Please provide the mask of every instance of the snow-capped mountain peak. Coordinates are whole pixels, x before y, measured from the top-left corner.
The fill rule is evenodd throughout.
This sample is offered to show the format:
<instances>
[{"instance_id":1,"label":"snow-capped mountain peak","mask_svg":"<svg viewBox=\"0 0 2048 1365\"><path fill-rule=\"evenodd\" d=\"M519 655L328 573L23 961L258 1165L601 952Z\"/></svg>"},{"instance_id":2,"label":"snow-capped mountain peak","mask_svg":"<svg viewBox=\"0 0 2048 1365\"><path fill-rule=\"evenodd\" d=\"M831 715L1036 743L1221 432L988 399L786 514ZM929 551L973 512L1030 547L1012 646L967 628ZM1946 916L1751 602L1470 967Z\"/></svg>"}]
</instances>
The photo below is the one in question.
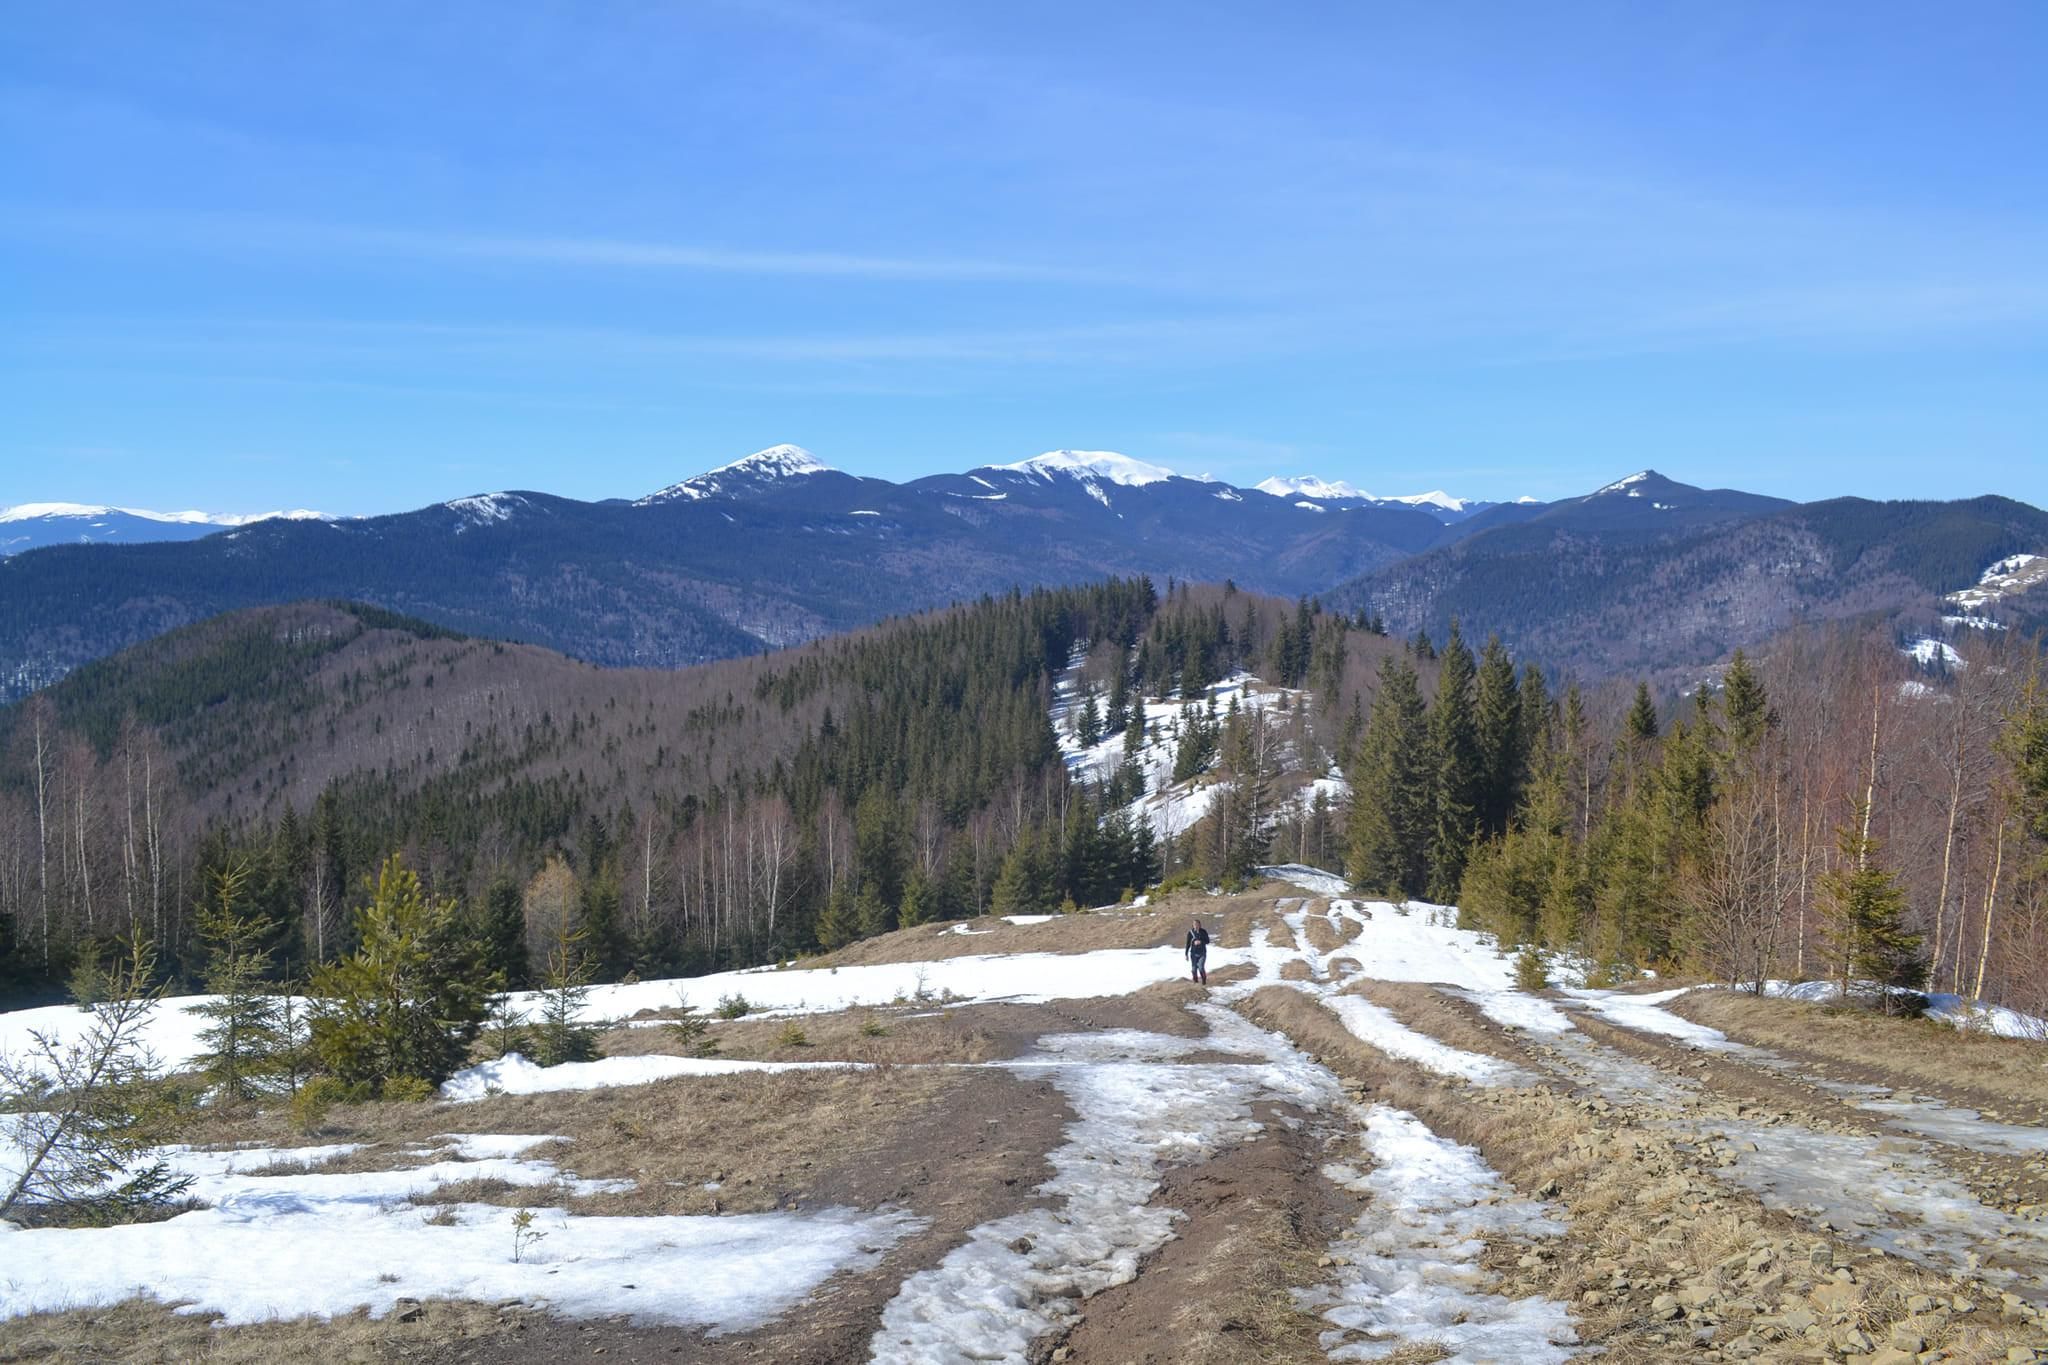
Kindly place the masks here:
<instances>
[{"instance_id":1,"label":"snow-capped mountain peak","mask_svg":"<svg viewBox=\"0 0 2048 1365\"><path fill-rule=\"evenodd\" d=\"M324 513L305 509L279 510L250 514L221 514L190 510L178 512L159 512L145 509L57 502L22 504L0 510L0 523L6 523L59 518L90 520L119 515L165 524L237 527L274 519L299 520L325 520Z\"/></svg>"},{"instance_id":2,"label":"snow-capped mountain peak","mask_svg":"<svg viewBox=\"0 0 2048 1365\"><path fill-rule=\"evenodd\" d=\"M1434 508L1442 512L1461 514L1474 506L1472 500L1452 495L1440 489L1417 494L1380 496L1361 489L1345 480L1328 481L1316 476L1270 477L1254 485L1257 489L1277 497L1328 500L1347 500Z\"/></svg>"},{"instance_id":3,"label":"snow-capped mountain peak","mask_svg":"<svg viewBox=\"0 0 2048 1365\"><path fill-rule=\"evenodd\" d=\"M1057 450L1014 463L991 467L1003 471L1031 474L1049 480L1058 473L1085 480L1100 480L1120 485L1137 487L1181 477L1193 477L1202 482L1211 482L1204 476L1183 476L1170 469L1115 452L1101 451Z\"/></svg>"},{"instance_id":4,"label":"snow-capped mountain peak","mask_svg":"<svg viewBox=\"0 0 2048 1365\"><path fill-rule=\"evenodd\" d=\"M1469 504L1469 500L1451 495L1442 490L1432 490L1420 494L1391 496L1380 500L1418 506L1427 505L1451 512L1463 512Z\"/></svg>"},{"instance_id":5,"label":"snow-capped mountain peak","mask_svg":"<svg viewBox=\"0 0 2048 1365\"><path fill-rule=\"evenodd\" d=\"M1596 497L1608 494L1621 493L1631 497L1641 497L1641 490L1638 486L1658 477L1653 470L1643 470L1628 476L1596 490L1591 496Z\"/></svg>"},{"instance_id":6,"label":"snow-capped mountain peak","mask_svg":"<svg viewBox=\"0 0 2048 1365\"><path fill-rule=\"evenodd\" d=\"M835 471L801 446L785 443L768 447L659 490L638 500L637 505L648 505L680 499L694 501L732 491L735 486L758 486L772 481Z\"/></svg>"},{"instance_id":7,"label":"snow-capped mountain peak","mask_svg":"<svg viewBox=\"0 0 2048 1365\"><path fill-rule=\"evenodd\" d=\"M1296 476L1292 477L1269 477L1253 486L1258 490L1277 497L1304 497L1314 499L1336 499L1371 498L1369 494L1344 481L1327 481L1315 476Z\"/></svg>"}]
</instances>

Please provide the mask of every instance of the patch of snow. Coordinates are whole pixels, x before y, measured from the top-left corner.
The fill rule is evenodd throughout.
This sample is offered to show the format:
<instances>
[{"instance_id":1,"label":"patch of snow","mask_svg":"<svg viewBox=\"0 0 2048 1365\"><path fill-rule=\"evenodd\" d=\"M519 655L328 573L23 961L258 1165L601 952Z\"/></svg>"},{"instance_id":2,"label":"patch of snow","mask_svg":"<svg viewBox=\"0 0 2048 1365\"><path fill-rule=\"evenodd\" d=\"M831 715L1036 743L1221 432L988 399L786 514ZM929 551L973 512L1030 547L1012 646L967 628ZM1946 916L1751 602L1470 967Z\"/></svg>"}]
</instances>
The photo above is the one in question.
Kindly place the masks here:
<instances>
[{"instance_id":1,"label":"patch of snow","mask_svg":"<svg viewBox=\"0 0 2048 1365\"><path fill-rule=\"evenodd\" d=\"M1924 667L1932 667L1938 664L1949 669L1959 670L1967 666L1956 650L1946 643L1929 637L1920 637L1910 642L1900 651Z\"/></svg>"},{"instance_id":2,"label":"patch of snow","mask_svg":"<svg viewBox=\"0 0 2048 1365\"><path fill-rule=\"evenodd\" d=\"M865 1069L866 1064L841 1061L777 1062L651 1055L608 1057L594 1061L542 1067L517 1052L455 1072L440 1088L441 1098L453 1102L476 1101L495 1094L530 1094L559 1091L580 1091L639 1085L679 1077L721 1076L748 1072Z\"/></svg>"},{"instance_id":3,"label":"patch of snow","mask_svg":"<svg viewBox=\"0 0 2048 1365\"><path fill-rule=\"evenodd\" d=\"M1062 1145L1046 1158L1055 1174L1035 1191L1054 1206L1027 1210L978 1226L940 1264L911 1276L887 1306L870 1346L872 1361L916 1365L941 1360L1027 1362L1033 1341L1078 1314L1077 1301L1134 1278L1144 1257L1171 1238L1179 1211L1153 1203L1165 1166L1200 1161L1261 1131L1252 1106L1271 1101L1327 1109L1341 1093L1333 1075L1280 1039L1217 1007L1196 1008L1212 1026L1209 1040L1186 1039L1128 1030L1047 1037L1038 1053L1015 1064L1050 1077L1074 1111ZM1231 1063L1179 1063L1166 1061L1198 1049L1240 1053L1248 1060Z\"/></svg>"},{"instance_id":4,"label":"patch of snow","mask_svg":"<svg viewBox=\"0 0 2048 1365\"><path fill-rule=\"evenodd\" d=\"M1242 502L1242 496L1233 489L1225 489L1212 494L1216 499L1232 502Z\"/></svg>"},{"instance_id":5,"label":"patch of snow","mask_svg":"<svg viewBox=\"0 0 2048 1365\"><path fill-rule=\"evenodd\" d=\"M1349 893L1349 884L1341 875L1328 872L1301 864L1264 865L1255 869L1260 874L1287 882L1320 896L1341 897Z\"/></svg>"},{"instance_id":6,"label":"patch of snow","mask_svg":"<svg viewBox=\"0 0 2048 1365\"><path fill-rule=\"evenodd\" d=\"M1945 599L1971 613L1982 607L1998 602L2007 596L2026 592L2048 578L2048 558L2038 554L2022 553L2006 557L1992 564L1983 571L1977 584L1947 595Z\"/></svg>"},{"instance_id":7,"label":"patch of snow","mask_svg":"<svg viewBox=\"0 0 2048 1365\"><path fill-rule=\"evenodd\" d=\"M1596 490L1593 496L1626 491L1632 496L1640 496L1640 489L1632 489L1632 486L1640 483L1651 477L1651 471L1644 470L1631 475Z\"/></svg>"},{"instance_id":8,"label":"patch of snow","mask_svg":"<svg viewBox=\"0 0 2048 1365\"><path fill-rule=\"evenodd\" d=\"M1940 618L1943 624L1952 628L1963 628L1983 630L1997 630L2002 631L2009 628L2004 624L1980 615L1967 614L1963 615L1944 615Z\"/></svg>"},{"instance_id":9,"label":"patch of snow","mask_svg":"<svg viewBox=\"0 0 2048 1365\"><path fill-rule=\"evenodd\" d=\"M1457 1049L1408 1027L1383 1007L1356 995L1327 996L1323 1003L1336 1014L1353 1036L1384 1053L1416 1064L1431 1072L1487 1086L1525 1084L1534 1079L1520 1068L1498 1059Z\"/></svg>"},{"instance_id":10,"label":"patch of snow","mask_svg":"<svg viewBox=\"0 0 2048 1365\"><path fill-rule=\"evenodd\" d=\"M1333 1324L1320 1341L1332 1361L1375 1360L1423 1343L1439 1345L1452 1362L1516 1361L1520 1365L1555 1365L1576 1356L1577 1335L1565 1304L1538 1296L1512 1300L1491 1291L1479 1258L1486 1237L1557 1238L1567 1230L1548 1207L1522 1198L1488 1166L1477 1151L1436 1134L1408 1112L1378 1104L1357 1109L1364 1149L1373 1164L1369 1175L1339 1163L1323 1168L1326 1178L1371 1198L1371 1206L1331 1251L1348 1263L1331 1285L1295 1292L1297 1303Z\"/></svg>"},{"instance_id":11,"label":"patch of snow","mask_svg":"<svg viewBox=\"0 0 2048 1365\"><path fill-rule=\"evenodd\" d=\"M1692 988L1683 987L1649 994L1627 994L1603 990L1566 988L1566 993L1603 1017L1620 1026L1676 1039L1698 1047L1714 1050L1732 1050L1737 1047L1719 1030L1688 1020L1660 1007Z\"/></svg>"},{"instance_id":12,"label":"patch of snow","mask_svg":"<svg viewBox=\"0 0 2048 1365\"><path fill-rule=\"evenodd\" d=\"M1047 915L1006 915L1001 917L1004 921L1016 925L1030 925L1043 923L1062 918L1062 916L1046 914Z\"/></svg>"},{"instance_id":13,"label":"patch of snow","mask_svg":"<svg viewBox=\"0 0 2048 1365\"><path fill-rule=\"evenodd\" d=\"M1320 513L1326 510L1323 506L1311 501L1302 500L1294 503L1294 507Z\"/></svg>"},{"instance_id":14,"label":"patch of snow","mask_svg":"<svg viewBox=\"0 0 2048 1365\"><path fill-rule=\"evenodd\" d=\"M1567 1015L1554 1004L1537 996L1514 990L1483 991L1467 990L1455 992L1476 1006L1489 1018L1502 1025L1544 1035L1556 1035L1574 1027Z\"/></svg>"},{"instance_id":15,"label":"patch of snow","mask_svg":"<svg viewBox=\"0 0 2048 1365\"><path fill-rule=\"evenodd\" d=\"M882 515L882 512L871 510L853 510L848 514L852 516L869 517L877 517Z\"/></svg>"},{"instance_id":16,"label":"patch of snow","mask_svg":"<svg viewBox=\"0 0 2048 1365\"><path fill-rule=\"evenodd\" d=\"M526 500L514 494L494 493L455 499L442 504L444 508L462 515L466 520L456 528L458 535L473 525L484 525L509 521L520 508L527 506Z\"/></svg>"},{"instance_id":17,"label":"patch of snow","mask_svg":"<svg viewBox=\"0 0 2048 1365\"><path fill-rule=\"evenodd\" d=\"M851 1209L727 1216L589 1217L550 1208L532 1210L538 1241L517 1264L508 1255L511 1211L493 1203L443 1206L448 1226L405 1215L402 1202L364 1199L252 1201L190 1212L159 1222L90 1229L0 1230L0 1255L8 1264L0 1317L113 1303L138 1295L173 1305L180 1313L220 1314L225 1325L347 1314L361 1307L382 1318L400 1297L529 1302L571 1318L625 1317L638 1324L706 1327L717 1333L751 1330L783 1314L835 1273L871 1269L886 1249L921 1225L904 1212L862 1213Z\"/></svg>"}]
</instances>

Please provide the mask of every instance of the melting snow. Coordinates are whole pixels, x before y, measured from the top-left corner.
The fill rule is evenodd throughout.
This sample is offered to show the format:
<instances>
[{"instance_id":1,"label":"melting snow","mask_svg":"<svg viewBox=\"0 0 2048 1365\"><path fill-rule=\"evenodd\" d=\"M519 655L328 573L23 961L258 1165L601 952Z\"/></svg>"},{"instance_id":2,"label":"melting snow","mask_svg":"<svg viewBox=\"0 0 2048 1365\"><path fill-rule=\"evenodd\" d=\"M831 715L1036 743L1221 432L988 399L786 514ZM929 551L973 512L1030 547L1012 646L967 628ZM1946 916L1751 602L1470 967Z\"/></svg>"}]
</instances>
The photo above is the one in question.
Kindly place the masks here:
<instances>
[{"instance_id":1,"label":"melting snow","mask_svg":"<svg viewBox=\"0 0 2048 1365\"><path fill-rule=\"evenodd\" d=\"M982 1224L937 1266L912 1276L886 1308L871 1347L873 1360L919 1365L932 1360L1029 1361L1031 1342L1076 1313L1077 1300L1133 1279L1144 1256L1171 1238L1179 1211L1151 1204L1166 1165L1200 1161L1261 1131L1250 1109L1264 1100L1327 1108L1340 1094L1334 1077L1286 1043L1218 1007L1197 1007L1213 1030L1206 1041L1126 1030L1054 1036L1041 1040L1040 1053L1017 1064L1048 1074L1075 1111L1064 1144L1048 1156L1055 1174L1036 1191L1057 1203ZM1182 1063L1168 1060L1197 1050L1237 1052L1246 1059L1235 1063Z\"/></svg>"},{"instance_id":2,"label":"melting snow","mask_svg":"<svg viewBox=\"0 0 2048 1365\"><path fill-rule=\"evenodd\" d=\"M440 1088L443 1099L464 1103L497 1094L530 1094L557 1091L577 1091L638 1085L683 1076L713 1076L752 1072L864 1068L865 1064L841 1061L797 1062L750 1061L725 1058L689 1058L659 1054L603 1058L599 1060L542 1067L517 1052L455 1072Z\"/></svg>"},{"instance_id":3,"label":"melting snow","mask_svg":"<svg viewBox=\"0 0 2048 1365\"><path fill-rule=\"evenodd\" d=\"M1437 1342L1451 1362L1517 1361L1521 1365L1552 1365L1574 1357L1577 1337L1564 1304L1538 1296L1516 1300L1485 1291L1488 1277L1478 1264L1484 1236L1530 1238L1556 1237L1567 1231L1545 1206L1521 1198L1473 1150L1437 1135L1409 1113L1380 1104L1355 1111L1363 1126L1362 1145L1374 1164L1369 1175L1335 1163L1323 1172L1339 1184L1371 1197L1372 1204L1331 1251L1351 1262L1339 1280L1321 1288L1296 1292L1297 1301L1334 1325L1320 1340L1330 1360L1379 1360L1412 1343Z\"/></svg>"},{"instance_id":4,"label":"melting snow","mask_svg":"<svg viewBox=\"0 0 2048 1365\"><path fill-rule=\"evenodd\" d=\"M1354 1036L1388 1055L1407 1060L1435 1073L1467 1080L1483 1086L1526 1084L1534 1079L1528 1072L1503 1060L1454 1048L1405 1025L1388 1010L1356 995L1335 995L1324 1001Z\"/></svg>"}]
</instances>

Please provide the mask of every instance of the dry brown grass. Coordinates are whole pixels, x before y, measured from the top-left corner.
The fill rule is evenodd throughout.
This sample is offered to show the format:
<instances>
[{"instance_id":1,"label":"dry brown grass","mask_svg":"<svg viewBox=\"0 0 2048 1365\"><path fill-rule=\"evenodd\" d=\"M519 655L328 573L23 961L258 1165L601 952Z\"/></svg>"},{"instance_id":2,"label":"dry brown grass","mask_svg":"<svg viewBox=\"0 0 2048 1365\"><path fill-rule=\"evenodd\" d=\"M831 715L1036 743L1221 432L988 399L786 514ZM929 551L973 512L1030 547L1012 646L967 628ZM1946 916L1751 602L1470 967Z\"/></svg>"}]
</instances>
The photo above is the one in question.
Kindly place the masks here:
<instances>
[{"instance_id":1,"label":"dry brown grass","mask_svg":"<svg viewBox=\"0 0 2048 1365\"><path fill-rule=\"evenodd\" d=\"M744 1018L712 1024L704 1039L718 1043L718 1056L749 1060L796 1061L847 1060L876 1064L968 1063L987 1061L1001 1054L988 1032L964 1023L951 1011L931 1014L921 1007L885 1007L806 1015L797 1020ZM690 1055L693 1045L664 1027L618 1027L601 1036L602 1049L606 1056ZM786 1040L785 1029L793 1021L801 1028L806 1041L799 1046Z\"/></svg>"},{"instance_id":2,"label":"dry brown grass","mask_svg":"<svg viewBox=\"0 0 2048 1365\"><path fill-rule=\"evenodd\" d=\"M327 1320L307 1319L220 1329L211 1315L180 1314L163 1305L135 1299L109 1308L83 1309L0 1322L0 1361L66 1362L81 1365L155 1365L159 1362L205 1362L209 1365L275 1365L279 1361L333 1362L337 1365L366 1365L405 1358L433 1344L494 1333L504 1321L494 1308L477 1303L429 1301L420 1320L404 1324L392 1316L374 1321L361 1311Z\"/></svg>"},{"instance_id":3,"label":"dry brown grass","mask_svg":"<svg viewBox=\"0 0 2048 1365\"><path fill-rule=\"evenodd\" d=\"M2048 1046L2035 1042L1962 1031L1940 1021L1885 1016L1871 1011L1741 995L1726 990L1698 990L1676 998L1667 1008L1746 1042L1798 1053L1943 1090L1964 1092L2001 1111L2037 1122L2048 1121Z\"/></svg>"},{"instance_id":4,"label":"dry brown grass","mask_svg":"<svg viewBox=\"0 0 2048 1365\"><path fill-rule=\"evenodd\" d=\"M567 1176L637 1181L634 1191L572 1199L561 1188L462 1181L416 1203L471 1201L535 1206L562 1205L600 1214L653 1214L761 1211L802 1201L821 1169L887 1146L918 1108L941 1103L974 1072L883 1065L869 1070L848 1069L684 1078L612 1089L497 1096L459 1106L372 1103L337 1107L316 1139L292 1134L280 1112L249 1113L231 1130L217 1124L200 1142L361 1143L364 1149L318 1166L325 1173L416 1167L437 1134L475 1132L560 1135L569 1141L532 1153L558 1162Z\"/></svg>"}]
</instances>

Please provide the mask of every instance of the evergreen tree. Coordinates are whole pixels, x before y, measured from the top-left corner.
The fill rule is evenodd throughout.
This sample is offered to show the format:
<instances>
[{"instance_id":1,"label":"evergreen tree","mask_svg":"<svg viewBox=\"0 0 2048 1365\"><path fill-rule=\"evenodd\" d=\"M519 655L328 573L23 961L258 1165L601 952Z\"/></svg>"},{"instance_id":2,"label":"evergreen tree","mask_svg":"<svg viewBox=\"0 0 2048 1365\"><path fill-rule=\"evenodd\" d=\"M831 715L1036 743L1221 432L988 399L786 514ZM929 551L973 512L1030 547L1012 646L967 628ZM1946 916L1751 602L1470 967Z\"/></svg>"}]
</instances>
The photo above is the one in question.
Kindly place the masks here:
<instances>
[{"instance_id":1,"label":"evergreen tree","mask_svg":"<svg viewBox=\"0 0 2048 1365\"><path fill-rule=\"evenodd\" d=\"M1657 707L1651 696L1647 683L1639 681L1632 704L1627 713L1624 724L1624 739L1632 747L1639 747L1657 738L1660 732Z\"/></svg>"},{"instance_id":2,"label":"evergreen tree","mask_svg":"<svg viewBox=\"0 0 2048 1365\"><path fill-rule=\"evenodd\" d=\"M1433 827L1429 852L1428 894L1441 903L1455 900L1476 827L1484 774L1473 708L1474 661L1454 622L1443 652L1437 690L1428 719L1433 778L1431 785Z\"/></svg>"},{"instance_id":3,"label":"evergreen tree","mask_svg":"<svg viewBox=\"0 0 2048 1365\"><path fill-rule=\"evenodd\" d=\"M596 1030L581 1022L581 1014L593 975L591 959L583 950L583 930L559 927L548 946L543 972L539 1020L531 1032L536 1062L545 1067L589 1060L597 1055Z\"/></svg>"},{"instance_id":4,"label":"evergreen tree","mask_svg":"<svg viewBox=\"0 0 2048 1365\"><path fill-rule=\"evenodd\" d=\"M992 912L998 915L1050 913L1058 909L1057 884L1044 848L1044 832L1033 826L1023 832L1004 861L992 892Z\"/></svg>"},{"instance_id":5,"label":"evergreen tree","mask_svg":"<svg viewBox=\"0 0 2048 1365\"><path fill-rule=\"evenodd\" d=\"M1473 727L1479 768L1476 813L1481 834L1490 837L1503 833L1521 797L1526 777L1526 756L1521 693L1510 658L1497 635L1490 638L1483 650L1477 675Z\"/></svg>"},{"instance_id":6,"label":"evergreen tree","mask_svg":"<svg viewBox=\"0 0 2048 1365\"><path fill-rule=\"evenodd\" d=\"M311 1022L312 1046L321 1064L344 1084L379 1091L400 1080L437 1084L460 1064L485 1014L490 980L477 961L473 945L462 930L456 901L432 897L396 854L381 869L370 900L355 913L356 950L345 958L320 966L312 981L315 1014Z\"/></svg>"},{"instance_id":7,"label":"evergreen tree","mask_svg":"<svg viewBox=\"0 0 2048 1365\"><path fill-rule=\"evenodd\" d=\"M1839 865L1821 878L1825 932L1840 969L1840 983L1845 1000L1858 977L1874 982L1887 1012L1894 1007L1892 988L1917 989L1925 979L1925 963L1919 953L1923 936L1904 929L1905 895L1893 872L1877 864L1877 842L1864 833L1866 809L1860 801L1852 808L1851 819L1838 830Z\"/></svg>"},{"instance_id":8,"label":"evergreen tree","mask_svg":"<svg viewBox=\"0 0 2048 1365\"><path fill-rule=\"evenodd\" d=\"M1727 725L1728 737L1739 751L1747 752L1754 749L1777 722L1777 717L1770 707L1766 689L1740 648L1734 652L1723 681L1722 704Z\"/></svg>"},{"instance_id":9,"label":"evergreen tree","mask_svg":"<svg viewBox=\"0 0 2048 1365\"><path fill-rule=\"evenodd\" d=\"M15 1152L0 1186L0 1219L15 1219L31 1208L46 1222L99 1225L128 1221L172 1202L192 1184L191 1176L176 1176L160 1149L175 1137L177 1113L143 1037L160 995L153 944L137 938L91 988L90 1023L74 1042L62 1043L51 1033L31 1030L22 1051L0 1053L0 1092L26 1105L9 1116L6 1134Z\"/></svg>"},{"instance_id":10,"label":"evergreen tree","mask_svg":"<svg viewBox=\"0 0 2048 1365\"><path fill-rule=\"evenodd\" d=\"M850 882L842 880L830 893L816 923L815 932L819 946L828 951L844 946L860 937L859 923Z\"/></svg>"},{"instance_id":11,"label":"evergreen tree","mask_svg":"<svg viewBox=\"0 0 2048 1365\"><path fill-rule=\"evenodd\" d=\"M248 864L239 862L216 873L212 897L200 906L197 918L200 935L209 950L205 985L210 997L186 1010L208 1022L198 1035L203 1050L195 1065L223 1102L239 1103L256 1097L275 1073L284 1041L280 1028L279 1001L266 982L274 964L264 944L271 926L247 902Z\"/></svg>"},{"instance_id":12,"label":"evergreen tree","mask_svg":"<svg viewBox=\"0 0 2048 1365\"><path fill-rule=\"evenodd\" d=\"M492 878L479 905L480 911L471 929L486 969L495 974L504 989L523 989L529 980L523 900L520 885L509 873L502 872Z\"/></svg>"},{"instance_id":13,"label":"evergreen tree","mask_svg":"<svg viewBox=\"0 0 2048 1365\"><path fill-rule=\"evenodd\" d=\"M1422 894L1426 885L1426 861L1431 825L1427 720L1418 680L1412 667L1399 655L1390 655L1380 663L1378 696L1372 708L1352 774L1353 804L1347 839L1347 875L1363 891L1414 897Z\"/></svg>"}]
</instances>

